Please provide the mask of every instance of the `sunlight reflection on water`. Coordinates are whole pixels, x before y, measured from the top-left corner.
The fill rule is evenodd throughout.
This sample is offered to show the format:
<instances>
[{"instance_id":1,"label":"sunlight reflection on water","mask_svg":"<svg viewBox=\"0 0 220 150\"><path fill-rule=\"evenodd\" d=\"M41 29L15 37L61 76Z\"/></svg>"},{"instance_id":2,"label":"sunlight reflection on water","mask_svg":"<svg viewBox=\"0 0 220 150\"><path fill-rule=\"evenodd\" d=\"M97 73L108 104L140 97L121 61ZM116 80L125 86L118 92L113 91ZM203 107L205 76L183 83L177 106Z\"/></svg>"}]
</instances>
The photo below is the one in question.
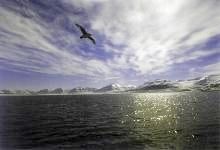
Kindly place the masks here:
<instances>
[{"instance_id":1,"label":"sunlight reflection on water","mask_svg":"<svg viewBox=\"0 0 220 150\"><path fill-rule=\"evenodd\" d=\"M127 123L133 124L134 128L138 132L142 132L151 133L152 139L158 143L165 143L169 141L171 145L171 147L168 146L167 148L173 148L174 143L180 147L187 147L186 143L190 143L194 139L200 140L198 134L193 132L198 132L200 126L207 125L205 124L209 122L204 122L202 119L205 117L203 113L203 108L204 110L207 104L202 104L202 102L208 103L204 100L207 96L203 97L194 95L185 95L181 96L181 94L171 93L149 93L147 94L138 94L132 95L134 99L133 106L133 110L130 114L126 114L122 119L121 123L125 124ZM216 116L219 112L215 107L215 114ZM213 121L211 116L206 119ZM218 120L215 125L215 126L219 127ZM207 113L212 110L208 107ZM214 104L211 104L208 102L209 106Z\"/></svg>"},{"instance_id":2,"label":"sunlight reflection on water","mask_svg":"<svg viewBox=\"0 0 220 150\"><path fill-rule=\"evenodd\" d=\"M0 122L3 126L0 129L0 143L7 148L17 148L22 149L27 148L31 149L37 147L44 149L63 149L67 148L78 149L134 149L142 150L147 149L176 149L180 150L191 149L220 149L220 134L219 129L220 125L219 102L220 92L207 93L203 92L187 92L185 93L153 93L117 94L61 96L15 97L0 97L0 106L1 110L0 117Z\"/></svg>"}]
</instances>

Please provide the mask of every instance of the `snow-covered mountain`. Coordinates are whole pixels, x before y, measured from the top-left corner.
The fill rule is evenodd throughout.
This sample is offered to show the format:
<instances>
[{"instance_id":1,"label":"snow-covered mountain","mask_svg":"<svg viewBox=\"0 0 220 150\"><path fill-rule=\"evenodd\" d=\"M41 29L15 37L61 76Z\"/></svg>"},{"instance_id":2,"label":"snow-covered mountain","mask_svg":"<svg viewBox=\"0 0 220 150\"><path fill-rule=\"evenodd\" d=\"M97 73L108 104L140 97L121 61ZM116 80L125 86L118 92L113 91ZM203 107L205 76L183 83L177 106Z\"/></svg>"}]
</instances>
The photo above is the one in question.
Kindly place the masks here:
<instances>
[{"instance_id":1,"label":"snow-covered mountain","mask_svg":"<svg viewBox=\"0 0 220 150\"><path fill-rule=\"evenodd\" d=\"M15 92L7 89L3 89L5 90L1 90L1 94L15 94Z\"/></svg>"},{"instance_id":2,"label":"snow-covered mountain","mask_svg":"<svg viewBox=\"0 0 220 150\"><path fill-rule=\"evenodd\" d=\"M210 75L208 76L202 77L198 77L193 79L185 80L176 82L176 86L179 88L184 89L182 88L198 89L210 87L214 87L220 85L220 75Z\"/></svg>"},{"instance_id":3,"label":"snow-covered mountain","mask_svg":"<svg viewBox=\"0 0 220 150\"><path fill-rule=\"evenodd\" d=\"M134 89L137 87L132 85L125 86L119 85L121 84L114 83L109 85L108 85L101 88L95 91L98 92L120 92Z\"/></svg>"},{"instance_id":4,"label":"snow-covered mountain","mask_svg":"<svg viewBox=\"0 0 220 150\"><path fill-rule=\"evenodd\" d=\"M119 84L115 83L105 86L99 89L87 87L80 87L74 88L70 90L64 90L61 88L57 88L53 90L43 89L39 91L21 90L11 90L5 89L0 91L0 94L4 95L5 94L29 95L44 94L64 94L83 93L87 93L98 92L103 93L107 92L114 93L130 91L144 91L153 90L174 91L179 91L200 90L204 91L211 90L220 90L220 74L216 74L218 75L210 75L203 77L193 78L195 79L181 80L174 81L166 80L159 80L159 79L152 81L145 82L144 84L137 87L132 85L123 86Z\"/></svg>"},{"instance_id":5,"label":"snow-covered mountain","mask_svg":"<svg viewBox=\"0 0 220 150\"><path fill-rule=\"evenodd\" d=\"M220 90L220 75L209 75L209 76L194 78L195 79L183 80L172 81L168 80L158 80L146 82L143 85L139 86L136 90L156 90L167 89L171 89L175 91L188 90L198 89L201 90L214 89L219 88Z\"/></svg>"},{"instance_id":6,"label":"snow-covered mountain","mask_svg":"<svg viewBox=\"0 0 220 150\"><path fill-rule=\"evenodd\" d=\"M31 95L32 93L28 90L11 90L3 89L5 90L1 90L0 93L1 94L9 94L12 95L10 94L23 95Z\"/></svg>"},{"instance_id":7,"label":"snow-covered mountain","mask_svg":"<svg viewBox=\"0 0 220 150\"><path fill-rule=\"evenodd\" d=\"M157 80L145 82L145 83L137 88L139 90L155 90L160 89L175 88L176 86L176 82L175 82L168 80L161 80L157 79Z\"/></svg>"},{"instance_id":8,"label":"snow-covered mountain","mask_svg":"<svg viewBox=\"0 0 220 150\"><path fill-rule=\"evenodd\" d=\"M77 87L75 88L74 88L68 91L69 94L83 92L93 92L97 89L96 88L84 87L86 88L81 87Z\"/></svg>"},{"instance_id":9,"label":"snow-covered mountain","mask_svg":"<svg viewBox=\"0 0 220 150\"><path fill-rule=\"evenodd\" d=\"M57 88L49 92L52 94L62 94L63 93L63 89L61 88Z\"/></svg>"},{"instance_id":10,"label":"snow-covered mountain","mask_svg":"<svg viewBox=\"0 0 220 150\"><path fill-rule=\"evenodd\" d=\"M195 84L197 81L195 80L183 80L179 81L176 81L174 84L174 86L180 89L189 89L194 88Z\"/></svg>"},{"instance_id":11,"label":"snow-covered mountain","mask_svg":"<svg viewBox=\"0 0 220 150\"><path fill-rule=\"evenodd\" d=\"M40 90L36 93L39 94L49 94L49 90L47 89L43 89L41 90Z\"/></svg>"},{"instance_id":12,"label":"snow-covered mountain","mask_svg":"<svg viewBox=\"0 0 220 150\"><path fill-rule=\"evenodd\" d=\"M32 94L31 91L27 90L15 90L15 92L14 93L18 95L31 95Z\"/></svg>"},{"instance_id":13,"label":"snow-covered mountain","mask_svg":"<svg viewBox=\"0 0 220 150\"><path fill-rule=\"evenodd\" d=\"M123 89L124 88L120 85L116 83L115 83L108 85L101 88L95 91L98 92L103 92L116 91L122 91Z\"/></svg>"},{"instance_id":14,"label":"snow-covered mountain","mask_svg":"<svg viewBox=\"0 0 220 150\"><path fill-rule=\"evenodd\" d=\"M137 88L137 86L133 85L128 85L123 87L127 90L132 90Z\"/></svg>"},{"instance_id":15,"label":"snow-covered mountain","mask_svg":"<svg viewBox=\"0 0 220 150\"><path fill-rule=\"evenodd\" d=\"M210 76L201 77L196 83L196 85L209 86L212 84L220 84L220 75L208 75Z\"/></svg>"}]
</instances>

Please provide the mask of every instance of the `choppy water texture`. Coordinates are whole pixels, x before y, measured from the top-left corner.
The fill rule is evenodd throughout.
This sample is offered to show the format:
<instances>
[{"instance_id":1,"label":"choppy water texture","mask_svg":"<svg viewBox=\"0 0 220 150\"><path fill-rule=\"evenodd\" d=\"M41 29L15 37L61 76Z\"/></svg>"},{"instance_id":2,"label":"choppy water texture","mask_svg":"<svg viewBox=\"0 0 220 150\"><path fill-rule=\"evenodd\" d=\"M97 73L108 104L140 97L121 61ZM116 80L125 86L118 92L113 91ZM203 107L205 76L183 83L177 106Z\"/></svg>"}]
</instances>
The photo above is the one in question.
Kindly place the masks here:
<instances>
[{"instance_id":1,"label":"choppy water texture","mask_svg":"<svg viewBox=\"0 0 220 150\"><path fill-rule=\"evenodd\" d=\"M196 149L201 150L220 149L220 92L188 92L186 93L156 93L134 94L90 95L34 96L22 96L0 97L0 149L80 149L84 150L115 149L121 150L164 149L172 149L185 150Z\"/></svg>"}]
</instances>

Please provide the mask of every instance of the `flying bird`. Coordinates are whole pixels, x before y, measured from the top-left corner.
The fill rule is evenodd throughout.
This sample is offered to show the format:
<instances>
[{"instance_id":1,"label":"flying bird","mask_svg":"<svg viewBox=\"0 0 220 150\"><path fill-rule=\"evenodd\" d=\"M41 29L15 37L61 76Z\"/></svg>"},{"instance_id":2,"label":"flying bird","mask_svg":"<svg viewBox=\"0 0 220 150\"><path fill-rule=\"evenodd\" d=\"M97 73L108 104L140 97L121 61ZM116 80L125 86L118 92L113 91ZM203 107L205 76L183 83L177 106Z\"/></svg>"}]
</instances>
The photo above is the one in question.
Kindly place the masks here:
<instances>
[{"instance_id":1,"label":"flying bird","mask_svg":"<svg viewBox=\"0 0 220 150\"><path fill-rule=\"evenodd\" d=\"M91 39L90 40L94 43L92 44L96 44L95 39L92 38L92 34L87 32L81 25L77 24L75 24L80 30L82 34L80 37L80 39L85 38Z\"/></svg>"}]
</instances>

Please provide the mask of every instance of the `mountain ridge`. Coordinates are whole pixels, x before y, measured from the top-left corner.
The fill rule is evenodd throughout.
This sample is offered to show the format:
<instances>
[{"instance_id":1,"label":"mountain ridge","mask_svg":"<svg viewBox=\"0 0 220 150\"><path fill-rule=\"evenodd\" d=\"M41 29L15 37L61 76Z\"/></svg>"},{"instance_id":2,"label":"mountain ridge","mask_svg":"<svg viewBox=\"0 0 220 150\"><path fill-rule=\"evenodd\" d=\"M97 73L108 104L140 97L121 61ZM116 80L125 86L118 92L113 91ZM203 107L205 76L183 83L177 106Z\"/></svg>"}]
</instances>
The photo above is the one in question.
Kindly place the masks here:
<instances>
[{"instance_id":1,"label":"mountain ridge","mask_svg":"<svg viewBox=\"0 0 220 150\"><path fill-rule=\"evenodd\" d=\"M46 89L47 88L38 91L24 90L12 90L6 89L0 90L0 95L14 95L12 94L21 95L34 95L55 94L73 94L100 93L115 93L126 92L153 91L160 90L181 91L185 91L198 90L205 91L216 90L220 90L220 74L216 74L212 75L207 76L184 80L178 80L174 81L163 79L158 79L151 81L144 82L144 84L138 86L130 85L125 85L123 86L117 83L112 83L102 87L98 89L97 88L87 87L76 87L72 89L68 90L64 90L61 88L56 88L52 90Z\"/></svg>"}]
</instances>

